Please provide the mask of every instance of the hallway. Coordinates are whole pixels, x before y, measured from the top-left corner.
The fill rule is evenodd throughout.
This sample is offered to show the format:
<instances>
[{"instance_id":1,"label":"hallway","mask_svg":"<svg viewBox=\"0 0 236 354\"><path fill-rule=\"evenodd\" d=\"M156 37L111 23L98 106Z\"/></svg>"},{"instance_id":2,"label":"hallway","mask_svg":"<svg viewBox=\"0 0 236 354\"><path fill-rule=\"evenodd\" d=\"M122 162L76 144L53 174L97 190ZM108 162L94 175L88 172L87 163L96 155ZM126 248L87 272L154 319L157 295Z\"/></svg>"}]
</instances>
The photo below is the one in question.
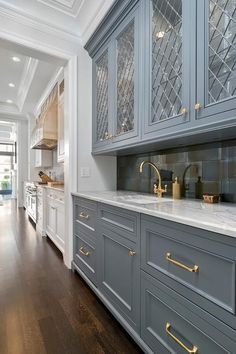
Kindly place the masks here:
<instances>
[{"instance_id":1,"label":"hallway","mask_svg":"<svg viewBox=\"0 0 236 354\"><path fill-rule=\"evenodd\" d=\"M78 275L73 273L64 267L61 255L49 240L36 235L34 227L28 220L23 209L16 210L14 201L7 201L0 209L0 354L42 354L101 353L113 354L117 353L130 354L140 353L138 348L85 284Z\"/></svg>"}]
</instances>

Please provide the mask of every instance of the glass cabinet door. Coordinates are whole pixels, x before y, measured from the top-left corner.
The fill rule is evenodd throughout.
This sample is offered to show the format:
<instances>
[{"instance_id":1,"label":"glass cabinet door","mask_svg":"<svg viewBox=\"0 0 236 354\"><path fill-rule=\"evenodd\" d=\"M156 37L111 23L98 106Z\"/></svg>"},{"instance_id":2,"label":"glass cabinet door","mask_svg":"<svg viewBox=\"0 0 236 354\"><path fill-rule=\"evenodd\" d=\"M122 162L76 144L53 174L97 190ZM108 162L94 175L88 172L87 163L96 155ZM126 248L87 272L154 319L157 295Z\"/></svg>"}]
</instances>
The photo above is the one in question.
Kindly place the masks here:
<instances>
[{"instance_id":1,"label":"glass cabinet door","mask_svg":"<svg viewBox=\"0 0 236 354\"><path fill-rule=\"evenodd\" d=\"M110 137L109 126L109 50L107 47L98 57L94 62L93 72L93 76L94 98L93 107L94 111L93 116L95 121L93 125L94 132L93 133L93 143L97 145L103 143L108 142Z\"/></svg>"},{"instance_id":2,"label":"glass cabinet door","mask_svg":"<svg viewBox=\"0 0 236 354\"><path fill-rule=\"evenodd\" d=\"M196 111L196 116L198 119L214 115L214 120L223 120L231 117L236 114L231 111L236 111L236 0L201 0L197 2L198 27L197 30L198 37L197 66L198 73L197 77L198 81L197 92L197 98L195 107Z\"/></svg>"},{"instance_id":3,"label":"glass cabinet door","mask_svg":"<svg viewBox=\"0 0 236 354\"><path fill-rule=\"evenodd\" d=\"M137 135L138 109L138 45L137 47L138 39L138 24L137 11L136 11L124 21L115 34L114 52L115 56L114 60L115 64L114 91L114 104L113 127L114 137L113 142L129 138Z\"/></svg>"},{"instance_id":4,"label":"glass cabinet door","mask_svg":"<svg viewBox=\"0 0 236 354\"><path fill-rule=\"evenodd\" d=\"M189 102L189 77L188 73L189 63L189 54L185 56L187 52L188 40L186 33L188 18L183 18L187 12L185 0L149 0L150 7L147 15L149 18L149 34L150 42L148 48L147 64L149 61L149 81L147 86L150 93L147 108L149 111L149 119L145 127L145 132L151 132L179 124L188 120Z\"/></svg>"}]
</instances>

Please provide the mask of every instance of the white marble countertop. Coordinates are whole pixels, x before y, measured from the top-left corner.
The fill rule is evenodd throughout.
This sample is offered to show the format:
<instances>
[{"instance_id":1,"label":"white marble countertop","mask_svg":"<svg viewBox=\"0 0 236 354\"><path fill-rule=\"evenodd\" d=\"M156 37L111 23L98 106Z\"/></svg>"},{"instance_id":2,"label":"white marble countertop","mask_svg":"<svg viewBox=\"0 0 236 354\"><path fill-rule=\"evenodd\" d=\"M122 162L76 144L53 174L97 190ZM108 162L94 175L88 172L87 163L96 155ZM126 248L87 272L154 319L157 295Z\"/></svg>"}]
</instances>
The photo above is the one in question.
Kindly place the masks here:
<instances>
[{"instance_id":1,"label":"white marble countertop","mask_svg":"<svg viewBox=\"0 0 236 354\"><path fill-rule=\"evenodd\" d=\"M64 192L64 185L56 185L52 187L47 185L48 184L38 184L38 186L44 188L51 189L59 191Z\"/></svg>"},{"instance_id":2,"label":"white marble countertop","mask_svg":"<svg viewBox=\"0 0 236 354\"><path fill-rule=\"evenodd\" d=\"M45 188L51 189L64 192L64 185L56 185L52 187L47 185L44 185Z\"/></svg>"},{"instance_id":3,"label":"white marble countertop","mask_svg":"<svg viewBox=\"0 0 236 354\"><path fill-rule=\"evenodd\" d=\"M207 204L202 201L182 199L183 200L174 200L171 198L158 198L154 195L124 191L106 191L102 192L89 192L73 193L73 195L104 203L122 208L141 213L157 217L210 231L219 233L236 238L236 204L227 203L211 204Z\"/></svg>"}]
</instances>

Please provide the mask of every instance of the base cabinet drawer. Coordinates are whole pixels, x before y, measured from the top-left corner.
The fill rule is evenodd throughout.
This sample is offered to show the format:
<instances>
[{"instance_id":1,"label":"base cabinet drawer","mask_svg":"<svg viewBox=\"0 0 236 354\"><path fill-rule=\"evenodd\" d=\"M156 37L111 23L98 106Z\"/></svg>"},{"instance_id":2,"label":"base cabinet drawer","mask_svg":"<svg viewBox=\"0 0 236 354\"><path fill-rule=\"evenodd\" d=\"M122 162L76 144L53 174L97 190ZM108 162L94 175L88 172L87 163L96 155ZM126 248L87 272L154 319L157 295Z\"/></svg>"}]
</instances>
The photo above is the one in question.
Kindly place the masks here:
<instances>
[{"instance_id":1,"label":"base cabinet drawer","mask_svg":"<svg viewBox=\"0 0 236 354\"><path fill-rule=\"evenodd\" d=\"M223 236L192 228L165 221L160 221L156 218L143 216L141 226L141 251L142 255L141 260L141 267L147 273L158 279L193 302L200 306L225 323L236 329L236 310L235 306L236 292L236 283L235 279L236 265L236 248L230 246L222 242ZM215 237L212 240L207 237Z\"/></svg>"},{"instance_id":2,"label":"base cabinet drawer","mask_svg":"<svg viewBox=\"0 0 236 354\"><path fill-rule=\"evenodd\" d=\"M101 226L99 234L99 242L98 277L99 281L98 286L100 290L103 294L122 315L131 326L139 333L140 311L140 294L139 290L140 286L140 258L139 251L136 244L125 238L108 228L102 227Z\"/></svg>"},{"instance_id":3,"label":"base cabinet drawer","mask_svg":"<svg viewBox=\"0 0 236 354\"><path fill-rule=\"evenodd\" d=\"M161 354L173 353L212 354L217 354L236 353L236 343L234 343L215 329L194 314L188 311L178 303L178 294L173 297L169 295L167 287L142 271L141 274L141 337L152 349L154 353Z\"/></svg>"},{"instance_id":4,"label":"base cabinet drawer","mask_svg":"<svg viewBox=\"0 0 236 354\"><path fill-rule=\"evenodd\" d=\"M86 236L82 238L74 234L74 261L77 265L85 274L95 285L97 284L96 263L96 258L95 247L93 244L86 240Z\"/></svg>"}]
</instances>

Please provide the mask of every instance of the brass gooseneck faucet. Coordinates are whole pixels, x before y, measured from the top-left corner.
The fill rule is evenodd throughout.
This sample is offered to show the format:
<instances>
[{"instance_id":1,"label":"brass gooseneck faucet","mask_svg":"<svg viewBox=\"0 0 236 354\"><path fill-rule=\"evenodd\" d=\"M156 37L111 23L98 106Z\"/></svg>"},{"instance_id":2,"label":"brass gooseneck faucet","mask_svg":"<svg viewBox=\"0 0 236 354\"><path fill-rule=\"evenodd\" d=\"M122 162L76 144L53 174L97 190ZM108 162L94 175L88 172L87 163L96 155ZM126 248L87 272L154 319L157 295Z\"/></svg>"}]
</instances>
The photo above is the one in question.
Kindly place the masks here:
<instances>
[{"instance_id":1,"label":"brass gooseneck faucet","mask_svg":"<svg viewBox=\"0 0 236 354\"><path fill-rule=\"evenodd\" d=\"M153 193L157 195L159 197L163 197L163 194L167 192L167 186L166 184L164 190L161 185L161 176L159 171L157 167L152 162L146 161L142 161L142 162L139 167L139 170L141 174L143 171L143 166L146 164L150 165L155 171L157 175L158 182L158 186L157 183L155 184L154 185Z\"/></svg>"}]
</instances>

